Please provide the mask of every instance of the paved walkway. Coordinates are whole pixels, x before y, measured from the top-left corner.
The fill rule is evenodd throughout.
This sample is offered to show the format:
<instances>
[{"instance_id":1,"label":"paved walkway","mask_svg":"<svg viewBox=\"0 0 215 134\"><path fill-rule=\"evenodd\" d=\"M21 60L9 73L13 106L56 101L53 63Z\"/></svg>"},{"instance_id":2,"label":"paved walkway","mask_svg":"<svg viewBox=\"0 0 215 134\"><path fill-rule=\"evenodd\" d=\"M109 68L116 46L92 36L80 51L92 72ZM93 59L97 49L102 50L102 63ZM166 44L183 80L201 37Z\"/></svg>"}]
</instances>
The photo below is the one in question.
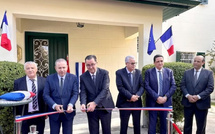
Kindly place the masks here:
<instances>
[{"instance_id":1,"label":"paved walkway","mask_svg":"<svg viewBox=\"0 0 215 134\"><path fill-rule=\"evenodd\" d=\"M74 119L73 130L73 134L89 134L88 129L87 117L85 113L79 112L78 112L75 117ZM215 124L215 107L212 107L209 111L208 116L206 132L208 134L215 134L215 128L214 130ZM113 111L112 115L111 130L112 134L119 134L120 126L119 112L117 111ZM46 121L45 134L49 134L50 132L48 118ZM141 128L141 133L143 134L147 134L147 128ZM128 129L128 134L133 134L133 129L134 128L130 127ZM194 120L193 130L193 134L195 134L196 126Z\"/></svg>"}]
</instances>

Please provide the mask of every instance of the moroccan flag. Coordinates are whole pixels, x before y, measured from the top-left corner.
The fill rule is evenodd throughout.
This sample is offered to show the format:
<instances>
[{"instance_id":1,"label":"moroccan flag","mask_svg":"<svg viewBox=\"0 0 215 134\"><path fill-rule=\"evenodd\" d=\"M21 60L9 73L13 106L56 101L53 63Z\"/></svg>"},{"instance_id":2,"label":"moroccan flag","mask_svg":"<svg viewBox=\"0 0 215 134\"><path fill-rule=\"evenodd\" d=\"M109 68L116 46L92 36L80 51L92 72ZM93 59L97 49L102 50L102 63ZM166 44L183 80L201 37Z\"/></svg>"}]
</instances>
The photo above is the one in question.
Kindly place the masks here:
<instances>
[{"instance_id":1,"label":"moroccan flag","mask_svg":"<svg viewBox=\"0 0 215 134\"><path fill-rule=\"evenodd\" d=\"M147 50L148 55L152 55L150 54L154 51L152 50L156 50L155 41L154 43L153 29L153 23L151 26L149 39L148 48L148 52Z\"/></svg>"},{"instance_id":2,"label":"moroccan flag","mask_svg":"<svg viewBox=\"0 0 215 134\"><path fill-rule=\"evenodd\" d=\"M173 43L172 39L173 41L172 37L173 33L172 35L172 28L170 25L170 27L160 38L160 39L162 42L164 46L167 50L170 57L174 52L174 47Z\"/></svg>"},{"instance_id":3,"label":"moroccan flag","mask_svg":"<svg viewBox=\"0 0 215 134\"><path fill-rule=\"evenodd\" d=\"M70 73L69 63L69 59L67 54L67 65L68 67L67 72Z\"/></svg>"},{"instance_id":4,"label":"moroccan flag","mask_svg":"<svg viewBox=\"0 0 215 134\"><path fill-rule=\"evenodd\" d=\"M12 49L11 44L11 40L9 32L8 21L7 22L6 10L2 21L1 28L1 46L9 51Z\"/></svg>"}]
</instances>

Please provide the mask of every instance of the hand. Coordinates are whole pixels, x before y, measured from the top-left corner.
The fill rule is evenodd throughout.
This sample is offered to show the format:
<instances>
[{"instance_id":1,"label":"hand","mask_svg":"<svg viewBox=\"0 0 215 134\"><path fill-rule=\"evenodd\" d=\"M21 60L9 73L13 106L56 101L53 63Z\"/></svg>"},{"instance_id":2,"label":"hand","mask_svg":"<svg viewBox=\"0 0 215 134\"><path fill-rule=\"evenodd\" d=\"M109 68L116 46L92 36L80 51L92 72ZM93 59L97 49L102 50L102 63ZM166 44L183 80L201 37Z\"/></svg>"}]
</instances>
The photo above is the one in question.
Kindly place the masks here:
<instances>
[{"instance_id":1,"label":"hand","mask_svg":"<svg viewBox=\"0 0 215 134\"><path fill-rule=\"evenodd\" d=\"M72 113L73 111L73 107L70 105L68 105L66 113L67 112L68 113Z\"/></svg>"},{"instance_id":2,"label":"hand","mask_svg":"<svg viewBox=\"0 0 215 134\"><path fill-rule=\"evenodd\" d=\"M167 100L167 96L164 96L163 98L163 102L164 104Z\"/></svg>"},{"instance_id":3,"label":"hand","mask_svg":"<svg viewBox=\"0 0 215 134\"><path fill-rule=\"evenodd\" d=\"M197 95L193 95L193 98L195 102L199 100L199 99Z\"/></svg>"},{"instance_id":4,"label":"hand","mask_svg":"<svg viewBox=\"0 0 215 134\"><path fill-rule=\"evenodd\" d=\"M86 112L86 108L85 104L82 104L81 106L81 110L82 112Z\"/></svg>"},{"instance_id":5,"label":"hand","mask_svg":"<svg viewBox=\"0 0 215 134\"><path fill-rule=\"evenodd\" d=\"M129 100L132 102L134 102L138 100L139 98L139 96L137 95L132 95L131 99Z\"/></svg>"},{"instance_id":6,"label":"hand","mask_svg":"<svg viewBox=\"0 0 215 134\"><path fill-rule=\"evenodd\" d=\"M160 96L158 97L156 102L159 104L163 104L163 97Z\"/></svg>"},{"instance_id":7,"label":"hand","mask_svg":"<svg viewBox=\"0 0 215 134\"><path fill-rule=\"evenodd\" d=\"M187 97L190 103L195 103L197 101L193 98L196 98L191 95L188 95Z\"/></svg>"},{"instance_id":8,"label":"hand","mask_svg":"<svg viewBox=\"0 0 215 134\"><path fill-rule=\"evenodd\" d=\"M95 110L96 104L95 102L89 102L87 105L87 112L93 112Z\"/></svg>"},{"instance_id":9,"label":"hand","mask_svg":"<svg viewBox=\"0 0 215 134\"><path fill-rule=\"evenodd\" d=\"M48 116L46 114L45 119L48 119Z\"/></svg>"},{"instance_id":10,"label":"hand","mask_svg":"<svg viewBox=\"0 0 215 134\"><path fill-rule=\"evenodd\" d=\"M166 96L162 97L160 96L158 97L156 102L159 104L163 104L167 101L167 97Z\"/></svg>"},{"instance_id":11,"label":"hand","mask_svg":"<svg viewBox=\"0 0 215 134\"><path fill-rule=\"evenodd\" d=\"M63 113L64 112L63 107L63 105L58 105L58 103L55 107L55 111L56 109L59 113Z\"/></svg>"}]
</instances>

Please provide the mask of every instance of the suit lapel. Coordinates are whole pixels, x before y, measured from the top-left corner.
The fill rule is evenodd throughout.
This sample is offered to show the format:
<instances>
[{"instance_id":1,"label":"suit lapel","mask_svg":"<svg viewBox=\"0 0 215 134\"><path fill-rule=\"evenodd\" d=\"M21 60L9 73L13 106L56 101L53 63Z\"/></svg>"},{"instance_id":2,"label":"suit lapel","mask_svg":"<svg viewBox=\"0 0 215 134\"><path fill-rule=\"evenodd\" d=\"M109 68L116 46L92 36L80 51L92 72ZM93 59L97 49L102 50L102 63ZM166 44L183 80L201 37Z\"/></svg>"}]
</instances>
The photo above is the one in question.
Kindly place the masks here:
<instances>
[{"instance_id":1,"label":"suit lapel","mask_svg":"<svg viewBox=\"0 0 215 134\"><path fill-rule=\"evenodd\" d=\"M158 84L157 73L155 67L154 67L152 71L152 75L153 79L151 79L155 82L156 90L156 94L158 91Z\"/></svg>"},{"instance_id":2,"label":"suit lapel","mask_svg":"<svg viewBox=\"0 0 215 134\"><path fill-rule=\"evenodd\" d=\"M164 89L165 85L165 78L168 78L168 76L165 68L162 69L163 77L163 82L162 87L163 85L162 89L164 90L162 90L165 95L165 90L164 92L165 88Z\"/></svg>"},{"instance_id":3,"label":"suit lapel","mask_svg":"<svg viewBox=\"0 0 215 134\"><path fill-rule=\"evenodd\" d=\"M86 74L86 78L88 82L89 82L94 84L90 84L92 87L92 89L96 89L96 86L93 81L89 71L87 71ZM97 79L97 75L96 78ZM97 84L97 80L96 81Z\"/></svg>"},{"instance_id":4,"label":"suit lapel","mask_svg":"<svg viewBox=\"0 0 215 134\"><path fill-rule=\"evenodd\" d=\"M126 79L128 84L130 88L129 90L133 89L132 88L130 82L130 81L127 70L126 71L126 66L123 71L123 74Z\"/></svg>"},{"instance_id":5,"label":"suit lapel","mask_svg":"<svg viewBox=\"0 0 215 134\"><path fill-rule=\"evenodd\" d=\"M67 89L66 85L67 86L68 86L69 80L69 75L67 73L63 84L63 88L61 92L62 95L66 88Z\"/></svg>"},{"instance_id":6,"label":"suit lapel","mask_svg":"<svg viewBox=\"0 0 215 134\"><path fill-rule=\"evenodd\" d=\"M195 86L199 83L200 80L201 82L201 78L204 78L202 77L204 73L202 72L204 71L203 67L200 73Z\"/></svg>"},{"instance_id":7,"label":"suit lapel","mask_svg":"<svg viewBox=\"0 0 215 134\"><path fill-rule=\"evenodd\" d=\"M189 72L190 79L192 83L193 87L195 87L194 76L194 69L191 69L190 74Z\"/></svg>"},{"instance_id":8,"label":"suit lapel","mask_svg":"<svg viewBox=\"0 0 215 134\"><path fill-rule=\"evenodd\" d=\"M26 77L27 76L23 77L22 82L23 80L23 87L24 85L23 89L26 91L28 91L27 86ZM19 88L19 90L20 90L20 89Z\"/></svg>"},{"instance_id":9,"label":"suit lapel","mask_svg":"<svg viewBox=\"0 0 215 134\"><path fill-rule=\"evenodd\" d=\"M97 68L96 77L96 82L95 86L96 90L96 94L98 92L98 88L101 78L100 72L101 73L99 68Z\"/></svg>"},{"instance_id":10,"label":"suit lapel","mask_svg":"<svg viewBox=\"0 0 215 134\"><path fill-rule=\"evenodd\" d=\"M59 84L58 74L56 73L54 77L54 81L55 87L58 87L55 89L59 91L57 91L60 96L61 96L60 90L59 87L60 89Z\"/></svg>"}]
</instances>

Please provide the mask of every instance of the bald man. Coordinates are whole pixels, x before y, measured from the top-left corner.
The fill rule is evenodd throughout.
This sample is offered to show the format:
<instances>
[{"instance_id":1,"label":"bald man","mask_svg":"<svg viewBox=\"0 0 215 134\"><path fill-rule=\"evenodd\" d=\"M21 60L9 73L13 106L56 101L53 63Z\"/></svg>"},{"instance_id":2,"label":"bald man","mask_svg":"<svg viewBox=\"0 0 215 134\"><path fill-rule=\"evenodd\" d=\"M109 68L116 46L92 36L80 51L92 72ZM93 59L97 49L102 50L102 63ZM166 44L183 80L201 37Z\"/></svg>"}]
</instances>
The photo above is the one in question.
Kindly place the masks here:
<instances>
[{"instance_id":1,"label":"bald man","mask_svg":"<svg viewBox=\"0 0 215 134\"><path fill-rule=\"evenodd\" d=\"M196 134L205 134L207 116L208 110L210 107L211 103L210 94L213 92L214 88L214 83L213 72L203 68L202 67L203 64L204 66L205 60L203 56L197 56L194 58L193 67L195 67L189 70L185 71L181 84L181 89L183 93L182 105L184 106L184 119L185 117L184 125L184 134L192 134L192 127L193 115L195 115L197 125L197 129Z\"/></svg>"}]
</instances>

